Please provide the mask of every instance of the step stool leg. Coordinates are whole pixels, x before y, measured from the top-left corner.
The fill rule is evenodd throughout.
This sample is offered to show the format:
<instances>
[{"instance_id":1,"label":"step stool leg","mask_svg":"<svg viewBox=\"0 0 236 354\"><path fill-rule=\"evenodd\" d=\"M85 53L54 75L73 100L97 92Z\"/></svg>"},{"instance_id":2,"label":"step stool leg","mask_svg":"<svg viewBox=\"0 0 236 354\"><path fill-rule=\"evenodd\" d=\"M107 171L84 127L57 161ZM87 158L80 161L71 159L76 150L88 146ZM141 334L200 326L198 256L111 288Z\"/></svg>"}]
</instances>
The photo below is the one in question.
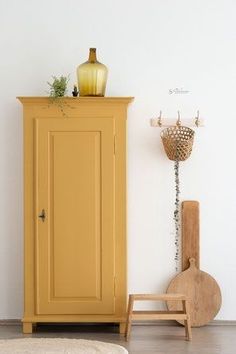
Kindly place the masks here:
<instances>
[{"instance_id":1,"label":"step stool leg","mask_svg":"<svg viewBox=\"0 0 236 354\"><path fill-rule=\"evenodd\" d=\"M187 320L184 322L186 322L185 327L186 325L185 329L186 327L186 339L189 341L193 340L192 339L192 333L191 328L190 317L191 316L187 315Z\"/></svg>"},{"instance_id":2,"label":"step stool leg","mask_svg":"<svg viewBox=\"0 0 236 354\"><path fill-rule=\"evenodd\" d=\"M189 342L192 338L191 323L190 321L189 308L188 300L183 300L182 302L183 306L183 310L186 315L186 320L184 320L185 330L186 338Z\"/></svg>"},{"instance_id":3,"label":"step stool leg","mask_svg":"<svg viewBox=\"0 0 236 354\"><path fill-rule=\"evenodd\" d=\"M128 341L130 334L131 329L132 313L133 309L134 299L133 295L129 295L129 300L128 304L127 317L126 323L125 336L127 341Z\"/></svg>"}]
</instances>

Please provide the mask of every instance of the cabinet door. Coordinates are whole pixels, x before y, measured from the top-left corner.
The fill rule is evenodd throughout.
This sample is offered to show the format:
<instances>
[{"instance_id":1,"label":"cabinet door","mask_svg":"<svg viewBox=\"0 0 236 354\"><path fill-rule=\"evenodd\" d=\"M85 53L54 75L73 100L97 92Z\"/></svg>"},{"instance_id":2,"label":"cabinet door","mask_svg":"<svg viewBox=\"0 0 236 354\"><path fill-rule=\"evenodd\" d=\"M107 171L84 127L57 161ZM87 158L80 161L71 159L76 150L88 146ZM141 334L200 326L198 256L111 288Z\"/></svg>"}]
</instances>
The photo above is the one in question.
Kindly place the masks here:
<instances>
[{"instance_id":1,"label":"cabinet door","mask_svg":"<svg viewBox=\"0 0 236 354\"><path fill-rule=\"evenodd\" d=\"M35 119L35 166L36 260L36 314L113 314L115 310L114 305L114 171L115 166L114 151L114 120L110 118L78 118L53 119ZM45 219L38 216L45 210Z\"/></svg>"}]
</instances>

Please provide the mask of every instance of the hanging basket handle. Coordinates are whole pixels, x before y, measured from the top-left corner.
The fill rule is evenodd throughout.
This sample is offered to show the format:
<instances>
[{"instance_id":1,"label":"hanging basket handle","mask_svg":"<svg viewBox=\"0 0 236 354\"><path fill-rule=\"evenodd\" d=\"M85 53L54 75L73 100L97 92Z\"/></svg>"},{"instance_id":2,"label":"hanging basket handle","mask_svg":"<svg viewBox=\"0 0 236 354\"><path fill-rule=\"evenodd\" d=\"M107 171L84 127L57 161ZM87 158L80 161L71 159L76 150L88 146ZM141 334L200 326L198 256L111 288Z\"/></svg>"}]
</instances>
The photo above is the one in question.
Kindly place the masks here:
<instances>
[{"instance_id":1,"label":"hanging basket handle","mask_svg":"<svg viewBox=\"0 0 236 354\"><path fill-rule=\"evenodd\" d=\"M178 111L178 112L178 118L176 122L176 126L179 127L181 126L180 111Z\"/></svg>"}]
</instances>

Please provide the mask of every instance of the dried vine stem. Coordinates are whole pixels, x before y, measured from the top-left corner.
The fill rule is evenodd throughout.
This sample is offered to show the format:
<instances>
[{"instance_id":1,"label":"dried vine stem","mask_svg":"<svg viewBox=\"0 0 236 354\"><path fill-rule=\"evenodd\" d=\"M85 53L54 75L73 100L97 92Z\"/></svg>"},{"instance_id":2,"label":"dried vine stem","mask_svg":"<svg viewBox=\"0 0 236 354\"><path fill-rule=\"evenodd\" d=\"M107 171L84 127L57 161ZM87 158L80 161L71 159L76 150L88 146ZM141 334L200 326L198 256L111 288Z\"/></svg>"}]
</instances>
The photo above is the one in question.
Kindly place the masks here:
<instances>
[{"instance_id":1,"label":"dried vine stem","mask_svg":"<svg viewBox=\"0 0 236 354\"><path fill-rule=\"evenodd\" d=\"M177 159L174 163L175 181L175 208L174 212L175 230L175 269L177 273L179 269L179 252L180 244L179 246L180 230L180 202L179 198L180 192L179 171L179 162Z\"/></svg>"}]
</instances>

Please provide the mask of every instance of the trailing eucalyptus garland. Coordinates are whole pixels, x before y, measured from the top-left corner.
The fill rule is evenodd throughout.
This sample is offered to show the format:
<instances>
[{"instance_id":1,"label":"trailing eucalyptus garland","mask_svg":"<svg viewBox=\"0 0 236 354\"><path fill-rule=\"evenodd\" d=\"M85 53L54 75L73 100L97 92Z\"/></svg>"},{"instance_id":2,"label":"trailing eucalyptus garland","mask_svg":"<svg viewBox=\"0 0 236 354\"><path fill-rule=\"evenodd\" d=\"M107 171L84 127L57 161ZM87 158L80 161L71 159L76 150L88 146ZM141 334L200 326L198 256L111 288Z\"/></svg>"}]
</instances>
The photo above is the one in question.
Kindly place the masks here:
<instances>
[{"instance_id":1,"label":"trailing eucalyptus garland","mask_svg":"<svg viewBox=\"0 0 236 354\"><path fill-rule=\"evenodd\" d=\"M194 137L195 132L188 127L181 125L178 113L178 120L176 126L172 126L168 127L161 132L161 137L167 157L172 161L174 161L175 185L175 208L174 212L175 232L175 258L174 256L175 264L175 269L177 273L179 270L180 244L180 192L179 169L179 162L184 161L190 156L192 149Z\"/></svg>"},{"instance_id":2,"label":"trailing eucalyptus garland","mask_svg":"<svg viewBox=\"0 0 236 354\"><path fill-rule=\"evenodd\" d=\"M177 159L174 163L175 181L175 208L174 212L175 230L175 269L177 273L179 269L179 256L180 252L179 248L180 248L179 242L180 236L180 200L179 198L180 194L180 190L179 171L179 162Z\"/></svg>"}]
</instances>

